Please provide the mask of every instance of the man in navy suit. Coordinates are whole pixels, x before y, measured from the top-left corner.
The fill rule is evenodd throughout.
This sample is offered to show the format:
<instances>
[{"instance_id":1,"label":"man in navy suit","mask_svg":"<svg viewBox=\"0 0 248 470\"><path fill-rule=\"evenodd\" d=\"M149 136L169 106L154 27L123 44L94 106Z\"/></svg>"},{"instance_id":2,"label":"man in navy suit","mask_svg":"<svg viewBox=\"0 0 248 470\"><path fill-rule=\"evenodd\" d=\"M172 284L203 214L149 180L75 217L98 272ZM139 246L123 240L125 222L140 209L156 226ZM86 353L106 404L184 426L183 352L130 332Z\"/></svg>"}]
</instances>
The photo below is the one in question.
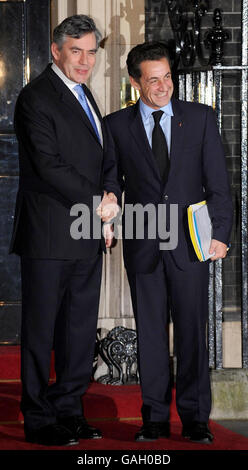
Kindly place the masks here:
<instances>
[{"instance_id":1,"label":"man in navy suit","mask_svg":"<svg viewBox=\"0 0 248 470\"><path fill-rule=\"evenodd\" d=\"M169 232L169 205L176 204L178 208L178 241L175 249L166 249L158 234L154 238L149 237L148 225L149 217L144 217L144 239L125 237L125 226L123 237L124 259L130 286L133 307L138 333L138 359L143 401L142 411L143 425L135 437L137 441L155 440L161 437L170 437L169 412L171 393L167 328L170 311L173 319L177 366L176 395L177 409L183 425L182 433L185 438L198 442L211 443L213 438L208 426L211 402L208 356L206 344L206 327L208 316L208 281L209 261L202 263L197 260L189 239L187 224L187 207L191 204L206 200L213 227L210 251L212 261L226 256L232 224L232 205L224 154L213 110L205 105L180 101L173 97L173 85L169 58L165 46L157 42L141 44L133 48L128 55L127 64L131 85L140 92L140 98L135 105L111 114L106 119L108 130L108 141L105 168L105 189L114 193L120 198L121 191L125 190L125 204L142 205L153 204L157 209L160 204L167 209L167 228Z\"/></svg>"},{"instance_id":2,"label":"man in navy suit","mask_svg":"<svg viewBox=\"0 0 248 470\"><path fill-rule=\"evenodd\" d=\"M18 97L15 113L15 129L19 144L20 177L11 250L21 256L22 283L22 322L21 355L22 394L21 407L24 417L24 428L27 441L47 445L69 445L77 443L79 439L96 439L102 437L100 431L88 425L84 417L81 398L88 386L91 374L94 353L102 267L102 250L106 250L102 237L72 238L70 229L73 219L70 214L71 207L76 203L84 204L89 210L92 220L94 207L93 198L103 196L103 149L105 137L104 128L99 110L91 93L85 84L92 72L101 38L93 20L85 15L76 15L66 19L55 28L51 50L54 64L49 64L45 71L25 87ZM48 386L51 354L53 347L55 356L56 382Z\"/></svg>"}]
</instances>

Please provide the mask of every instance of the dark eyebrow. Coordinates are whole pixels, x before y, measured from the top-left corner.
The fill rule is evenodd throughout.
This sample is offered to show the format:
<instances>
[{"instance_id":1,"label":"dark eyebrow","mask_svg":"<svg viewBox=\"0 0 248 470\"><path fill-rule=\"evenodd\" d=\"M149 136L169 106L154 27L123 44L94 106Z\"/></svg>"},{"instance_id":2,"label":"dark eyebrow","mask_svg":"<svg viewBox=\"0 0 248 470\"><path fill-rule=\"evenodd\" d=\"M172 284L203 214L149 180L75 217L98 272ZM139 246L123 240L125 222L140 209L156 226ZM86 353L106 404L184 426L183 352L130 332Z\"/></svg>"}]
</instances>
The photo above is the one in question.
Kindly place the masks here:
<instances>
[{"instance_id":1,"label":"dark eyebrow","mask_svg":"<svg viewBox=\"0 0 248 470\"><path fill-rule=\"evenodd\" d=\"M73 46L69 49L74 50L82 51L83 49L76 46ZM97 49L91 49L86 52L97 52Z\"/></svg>"},{"instance_id":2,"label":"dark eyebrow","mask_svg":"<svg viewBox=\"0 0 248 470\"><path fill-rule=\"evenodd\" d=\"M151 77L147 80L149 81L154 80L159 78L155 76L153 77ZM165 77L169 75L171 75L171 71L169 71L163 76Z\"/></svg>"}]
</instances>

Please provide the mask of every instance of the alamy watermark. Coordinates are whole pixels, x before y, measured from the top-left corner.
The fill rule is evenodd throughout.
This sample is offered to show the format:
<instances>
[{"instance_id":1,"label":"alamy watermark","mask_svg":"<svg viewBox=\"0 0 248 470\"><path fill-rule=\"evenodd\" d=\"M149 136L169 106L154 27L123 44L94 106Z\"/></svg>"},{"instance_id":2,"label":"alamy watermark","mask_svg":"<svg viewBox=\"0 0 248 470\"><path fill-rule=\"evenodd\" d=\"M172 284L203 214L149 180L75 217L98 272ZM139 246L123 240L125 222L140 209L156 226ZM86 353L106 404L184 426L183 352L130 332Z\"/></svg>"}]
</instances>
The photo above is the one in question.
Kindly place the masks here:
<instances>
[{"instance_id":1,"label":"alamy watermark","mask_svg":"<svg viewBox=\"0 0 248 470\"><path fill-rule=\"evenodd\" d=\"M138 203L136 204L125 204L123 217L120 210L116 217L110 221L113 227L113 235L116 239L120 239L124 238L129 240L136 239L154 239L159 238L159 242L160 250L172 250L176 248L178 243L178 204L172 204L168 205L162 204L155 205L150 203L143 205ZM96 214L96 210L101 202L101 196L93 196L93 215L88 206L80 203L72 206L70 213L71 216L76 218L72 223L70 227L70 235L74 240L85 239L101 239L104 234L104 224L102 224L100 217Z\"/></svg>"}]
</instances>

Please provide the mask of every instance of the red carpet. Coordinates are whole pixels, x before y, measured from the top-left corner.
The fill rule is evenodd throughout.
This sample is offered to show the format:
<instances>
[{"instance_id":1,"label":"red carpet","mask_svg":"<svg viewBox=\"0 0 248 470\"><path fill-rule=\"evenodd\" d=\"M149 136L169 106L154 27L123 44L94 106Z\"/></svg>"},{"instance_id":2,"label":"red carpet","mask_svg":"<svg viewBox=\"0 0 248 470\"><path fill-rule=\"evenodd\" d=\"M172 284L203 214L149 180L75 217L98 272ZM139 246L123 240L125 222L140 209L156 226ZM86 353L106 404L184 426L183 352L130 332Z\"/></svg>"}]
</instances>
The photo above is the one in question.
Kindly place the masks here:
<instances>
[{"instance_id":1,"label":"red carpet","mask_svg":"<svg viewBox=\"0 0 248 470\"><path fill-rule=\"evenodd\" d=\"M82 441L76 446L66 448L67 452L76 451L81 455L81 451L133 450L168 451L186 450L190 451L205 450L209 451L224 450L248 450L248 439L238 434L234 433L211 421L210 427L215 437L213 444L208 446L186 442L181 436L181 425L175 407L175 395L173 399L171 410L171 439L161 439L157 441L143 444L134 442L134 436L141 424L140 412L141 398L139 386L111 386L99 384L94 382L90 386L84 398L84 405L86 417L103 431L104 439L92 441ZM19 411L21 388L20 382L16 381L19 373L19 350L14 347L6 348L1 346L0 354L0 450L48 450L44 446L27 444L24 439L22 416ZM62 450L62 448L48 448L54 450Z\"/></svg>"}]
</instances>

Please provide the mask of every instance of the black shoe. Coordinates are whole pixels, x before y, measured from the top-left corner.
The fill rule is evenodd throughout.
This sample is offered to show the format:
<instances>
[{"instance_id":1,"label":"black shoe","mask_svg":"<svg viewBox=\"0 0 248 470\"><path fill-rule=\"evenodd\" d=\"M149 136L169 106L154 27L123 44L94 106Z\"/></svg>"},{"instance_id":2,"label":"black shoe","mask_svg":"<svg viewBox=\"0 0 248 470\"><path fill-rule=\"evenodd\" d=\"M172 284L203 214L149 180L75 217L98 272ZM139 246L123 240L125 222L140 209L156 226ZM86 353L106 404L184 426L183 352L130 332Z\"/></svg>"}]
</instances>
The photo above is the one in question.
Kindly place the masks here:
<instances>
[{"instance_id":1,"label":"black shoe","mask_svg":"<svg viewBox=\"0 0 248 470\"><path fill-rule=\"evenodd\" d=\"M160 438L169 438L170 434L170 427L169 422L156 422L148 421L150 422L145 422L138 433L136 433L135 437L135 441L140 442L147 442L156 440Z\"/></svg>"},{"instance_id":2,"label":"black shoe","mask_svg":"<svg viewBox=\"0 0 248 470\"><path fill-rule=\"evenodd\" d=\"M59 423L66 427L73 435L76 439L100 439L102 438L102 434L100 430L89 425L86 420L83 416L75 416L73 417L69 417L61 418L59 419Z\"/></svg>"},{"instance_id":3,"label":"black shoe","mask_svg":"<svg viewBox=\"0 0 248 470\"><path fill-rule=\"evenodd\" d=\"M47 425L36 430L32 431L25 430L26 442L39 444L47 446L67 446L74 445L78 444L78 442L70 431L63 426L56 424L50 424L52 425Z\"/></svg>"},{"instance_id":4,"label":"black shoe","mask_svg":"<svg viewBox=\"0 0 248 470\"><path fill-rule=\"evenodd\" d=\"M207 423L196 422L192 422L192 423L185 424L183 425L182 436L188 439L193 442L207 444L211 444L213 440L213 435L210 431L208 427Z\"/></svg>"}]
</instances>

